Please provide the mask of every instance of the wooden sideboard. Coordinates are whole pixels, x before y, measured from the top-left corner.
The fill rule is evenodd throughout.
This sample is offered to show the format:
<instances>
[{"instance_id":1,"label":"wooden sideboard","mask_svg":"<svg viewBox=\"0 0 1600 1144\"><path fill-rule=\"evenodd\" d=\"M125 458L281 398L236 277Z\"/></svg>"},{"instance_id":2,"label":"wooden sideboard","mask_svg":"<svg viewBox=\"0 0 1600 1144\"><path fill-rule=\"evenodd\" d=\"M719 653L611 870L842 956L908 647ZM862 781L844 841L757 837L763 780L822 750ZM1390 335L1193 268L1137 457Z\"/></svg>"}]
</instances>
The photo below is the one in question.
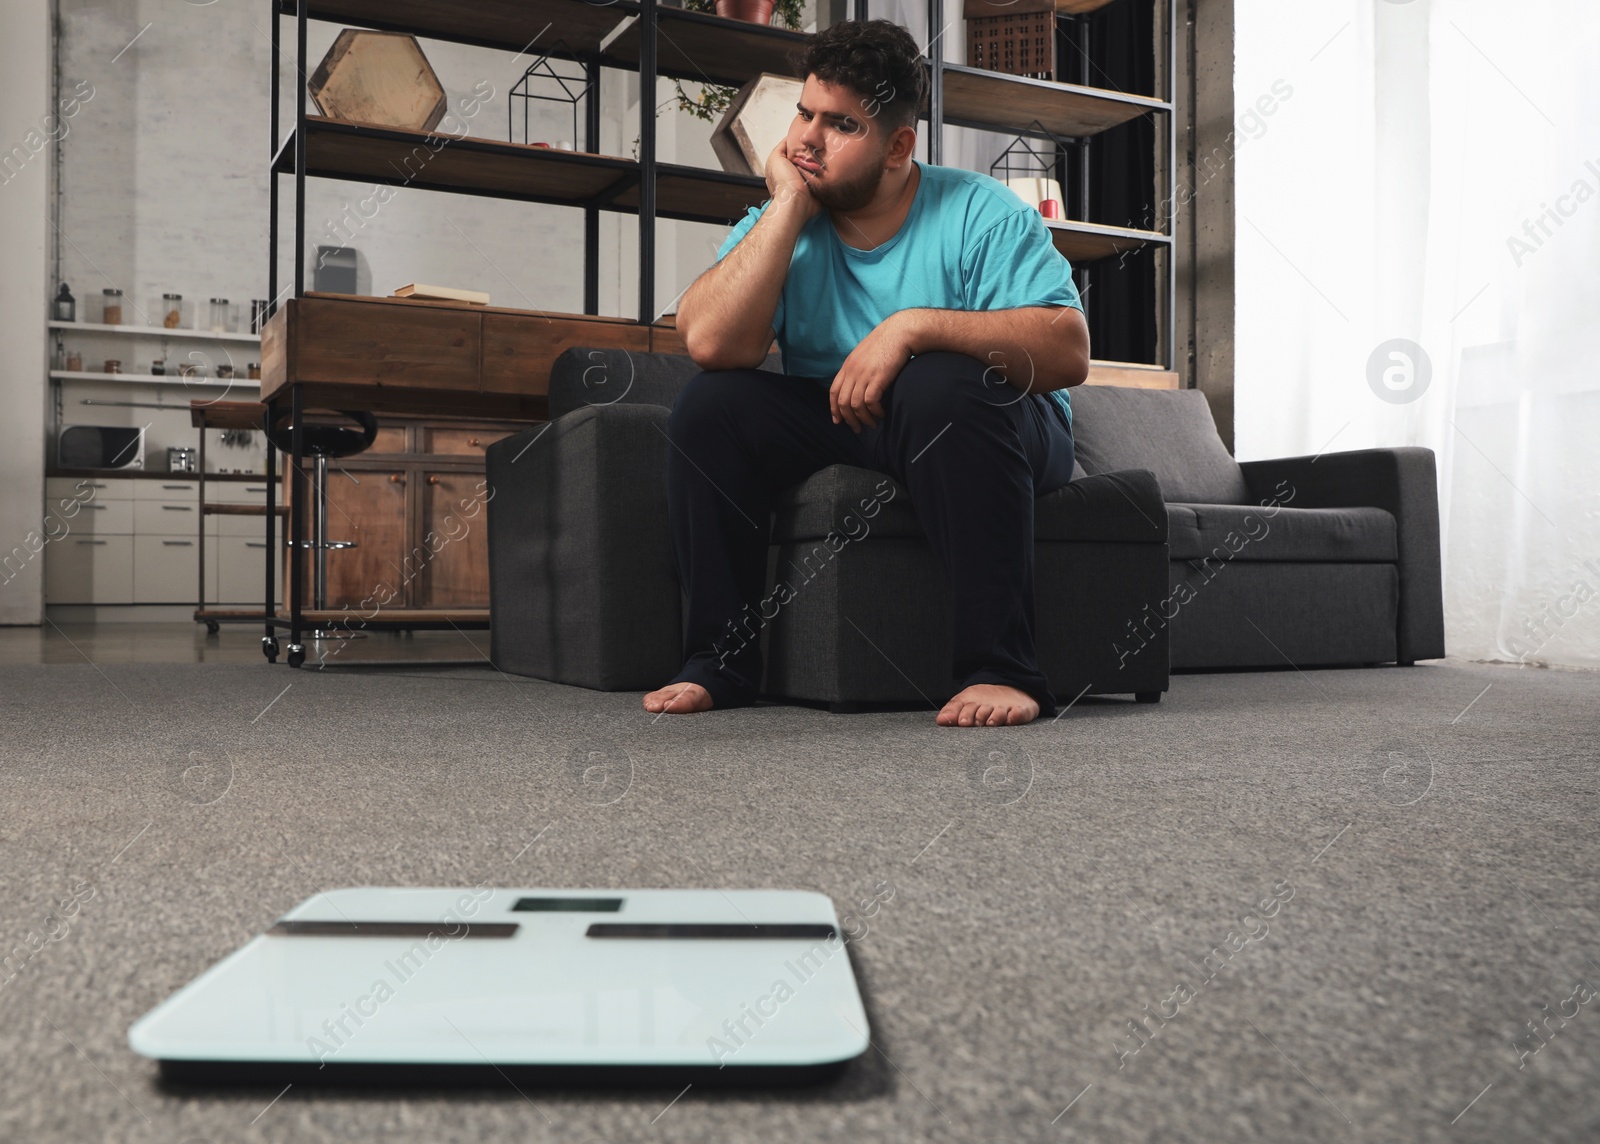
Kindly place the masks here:
<instances>
[{"instance_id":1,"label":"wooden sideboard","mask_svg":"<svg viewBox=\"0 0 1600 1144\"><path fill-rule=\"evenodd\" d=\"M307 407L365 409L440 415L468 415L522 422L545 420L550 369L558 354L573 346L613 347L643 352L686 353L671 315L648 327L626 319L449 303L312 293L287 300L263 330L261 399L287 407L286 386L292 381L308 384ZM1157 367L1095 361L1087 383L1152 388L1178 388L1178 374Z\"/></svg>"},{"instance_id":2,"label":"wooden sideboard","mask_svg":"<svg viewBox=\"0 0 1600 1144\"><path fill-rule=\"evenodd\" d=\"M306 407L363 409L441 415L466 415L522 422L544 421L551 365L561 352L572 346L605 346L645 352L685 353L671 316L649 327L624 319L450 303L311 293L287 300L263 329L261 399L288 409L286 388L292 381L306 386Z\"/></svg>"},{"instance_id":3,"label":"wooden sideboard","mask_svg":"<svg viewBox=\"0 0 1600 1144\"><path fill-rule=\"evenodd\" d=\"M489 601L484 450L491 444L524 428L521 424L489 421L424 419L378 414L378 436L365 452L329 461L328 496L328 540L355 542L357 547L327 552L326 610L356 621L379 608L386 618L480 611L486 616ZM308 608L312 608L313 552L300 553ZM292 483L285 472L280 485L283 503L292 503ZM287 562L284 577L284 599L288 598ZM312 414L308 423L325 419Z\"/></svg>"}]
</instances>

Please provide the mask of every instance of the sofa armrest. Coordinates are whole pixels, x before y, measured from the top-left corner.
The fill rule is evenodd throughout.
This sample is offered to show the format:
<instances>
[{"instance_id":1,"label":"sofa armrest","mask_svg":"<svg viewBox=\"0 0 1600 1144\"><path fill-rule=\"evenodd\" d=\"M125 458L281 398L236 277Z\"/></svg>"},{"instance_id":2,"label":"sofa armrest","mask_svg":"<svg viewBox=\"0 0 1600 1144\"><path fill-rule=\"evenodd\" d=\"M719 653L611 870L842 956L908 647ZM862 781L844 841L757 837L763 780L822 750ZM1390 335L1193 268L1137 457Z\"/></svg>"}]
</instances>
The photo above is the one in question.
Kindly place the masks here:
<instances>
[{"instance_id":1,"label":"sofa armrest","mask_svg":"<svg viewBox=\"0 0 1600 1144\"><path fill-rule=\"evenodd\" d=\"M1036 539L1126 543L1167 543L1169 538L1168 518L1159 482L1152 471L1140 469L1127 469L1080 477L1038 499L1042 511L1036 519Z\"/></svg>"},{"instance_id":2,"label":"sofa armrest","mask_svg":"<svg viewBox=\"0 0 1600 1144\"><path fill-rule=\"evenodd\" d=\"M549 415L553 421L582 408L623 404L660 406L670 409L684 385L701 370L687 355L642 352L600 347L570 347L561 353L552 365L548 391Z\"/></svg>"},{"instance_id":3,"label":"sofa armrest","mask_svg":"<svg viewBox=\"0 0 1600 1144\"><path fill-rule=\"evenodd\" d=\"M665 487L668 409L655 406L618 404L584 408L494 443L486 451L492 659L504 670L605 690L652 688L671 677L681 664L681 606L667 514Z\"/></svg>"},{"instance_id":4,"label":"sofa armrest","mask_svg":"<svg viewBox=\"0 0 1600 1144\"><path fill-rule=\"evenodd\" d=\"M1244 462L1240 466L1252 498L1262 504L1297 508L1372 507L1387 510L1396 520L1400 587L1397 656L1401 664L1445 655L1439 515L1435 456L1431 448L1396 447Z\"/></svg>"},{"instance_id":5,"label":"sofa armrest","mask_svg":"<svg viewBox=\"0 0 1600 1144\"><path fill-rule=\"evenodd\" d=\"M670 409L684 386L701 370L688 355L631 351L617 348L571 347L559 354L552 366L548 389L549 415L552 421L578 409L619 404L654 405ZM781 373L779 354L775 348L758 368Z\"/></svg>"}]
</instances>

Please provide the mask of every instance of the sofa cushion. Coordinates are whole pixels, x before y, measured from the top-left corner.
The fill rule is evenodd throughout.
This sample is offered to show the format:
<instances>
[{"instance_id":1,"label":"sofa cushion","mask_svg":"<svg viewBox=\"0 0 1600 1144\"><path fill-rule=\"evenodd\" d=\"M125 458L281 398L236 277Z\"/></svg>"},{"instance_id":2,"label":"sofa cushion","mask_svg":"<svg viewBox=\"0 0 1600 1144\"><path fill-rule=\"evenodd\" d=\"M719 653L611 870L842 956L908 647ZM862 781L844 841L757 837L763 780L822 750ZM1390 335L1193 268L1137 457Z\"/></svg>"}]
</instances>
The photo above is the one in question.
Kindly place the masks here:
<instances>
[{"instance_id":1,"label":"sofa cushion","mask_svg":"<svg viewBox=\"0 0 1600 1144\"><path fill-rule=\"evenodd\" d=\"M1171 560L1203 559L1290 562L1396 562L1398 558L1396 519L1386 510L1365 507L1297 509L1280 506L1274 511L1246 504L1167 504Z\"/></svg>"},{"instance_id":2,"label":"sofa cushion","mask_svg":"<svg viewBox=\"0 0 1600 1144\"><path fill-rule=\"evenodd\" d=\"M1198 390L1156 390L1086 385L1073 388L1074 434L1078 460L1089 475L1141 468L1154 473L1168 502L1219 504L1246 504L1250 498L1242 472L1221 441L1205 396Z\"/></svg>"},{"instance_id":3,"label":"sofa cushion","mask_svg":"<svg viewBox=\"0 0 1600 1144\"><path fill-rule=\"evenodd\" d=\"M923 533L904 487L885 474L843 464L826 467L784 493L775 512L773 543L821 539L833 531L845 538L921 538ZM1160 543L1166 539L1166 521L1158 485L1149 472L1131 471L1084 477L1035 500L1035 541L1067 541Z\"/></svg>"}]
</instances>

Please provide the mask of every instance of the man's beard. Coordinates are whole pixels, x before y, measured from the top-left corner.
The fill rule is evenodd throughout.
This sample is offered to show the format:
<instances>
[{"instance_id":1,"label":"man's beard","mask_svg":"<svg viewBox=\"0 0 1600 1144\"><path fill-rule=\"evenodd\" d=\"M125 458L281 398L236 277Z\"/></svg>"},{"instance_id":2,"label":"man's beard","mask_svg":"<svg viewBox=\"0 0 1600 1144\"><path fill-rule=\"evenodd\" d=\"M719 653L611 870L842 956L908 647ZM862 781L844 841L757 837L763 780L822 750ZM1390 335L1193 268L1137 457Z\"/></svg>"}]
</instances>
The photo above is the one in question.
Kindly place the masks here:
<instances>
[{"instance_id":1,"label":"man's beard","mask_svg":"<svg viewBox=\"0 0 1600 1144\"><path fill-rule=\"evenodd\" d=\"M832 212L848 213L862 209L869 204L876 193L887 170L880 165L869 167L852 182L846 183L831 181L829 186L825 187L808 180L808 185L817 201Z\"/></svg>"}]
</instances>

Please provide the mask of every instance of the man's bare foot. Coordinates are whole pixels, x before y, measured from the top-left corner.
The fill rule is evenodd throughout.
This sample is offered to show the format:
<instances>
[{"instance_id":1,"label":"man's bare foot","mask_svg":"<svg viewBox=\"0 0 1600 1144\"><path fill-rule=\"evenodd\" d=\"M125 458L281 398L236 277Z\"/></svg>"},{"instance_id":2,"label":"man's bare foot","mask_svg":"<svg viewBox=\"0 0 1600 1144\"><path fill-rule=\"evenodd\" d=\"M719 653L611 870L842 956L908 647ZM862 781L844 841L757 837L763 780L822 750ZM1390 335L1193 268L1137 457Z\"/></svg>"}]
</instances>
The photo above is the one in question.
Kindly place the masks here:
<instances>
[{"instance_id":1,"label":"man's bare foot","mask_svg":"<svg viewBox=\"0 0 1600 1144\"><path fill-rule=\"evenodd\" d=\"M713 704L710 694L703 686L694 683L684 682L670 684L646 695L643 700L645 710L654 713L664 712L677 714L699 712L711 709Z\"/></svg>"},{"instance_id":2,"label":"man's bare foot","mask_svg":"<svg viewBox=\"0 0 1600 1144\"><path fill-rule=\"evenodd\" d=\"M1040 712L1038 703L1024 692L1010 686L987 684L976 684L967 687L950 699L937 715L936 722L942 726L1001 726L1026 724L1037 718Z\"/></svg>"}]
</instances>

